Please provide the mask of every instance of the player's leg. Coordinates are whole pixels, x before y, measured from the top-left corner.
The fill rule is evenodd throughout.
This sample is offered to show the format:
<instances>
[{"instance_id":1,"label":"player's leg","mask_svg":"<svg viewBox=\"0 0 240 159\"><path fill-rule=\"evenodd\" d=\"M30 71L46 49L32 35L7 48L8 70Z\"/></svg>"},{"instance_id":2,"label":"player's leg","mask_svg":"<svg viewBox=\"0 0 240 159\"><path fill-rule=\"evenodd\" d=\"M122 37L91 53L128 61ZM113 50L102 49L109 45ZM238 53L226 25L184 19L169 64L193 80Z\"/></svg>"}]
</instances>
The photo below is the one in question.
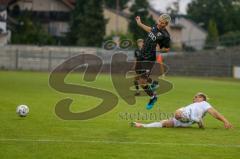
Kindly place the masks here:
<instances>
[{"instance_id":1,"label":"player's leg","mask_svg":"<svg viewBox=\"0 0 240 159\"><path fill-rule=\"evenodd\" d=\"M143 72L141 64L141 61L136 61L135 65L135 69L134 67L136 73L136 77L134 79L134 84L136 91L135 95L137 96L140 95L139 86L139 85L144 82L140 81L140 77Z\"/></svg>"},{"instance_id":2,"label":"player's leg","mask_svg":"<svg viewBox=\"0 0 240 159\"><path fill-rule=\"evenodd\" d=\"M191 122L187 122L185 123L178 120L174 118L173 119L165 120L159 122L155 122L147 124L136 122L131 123L131 124L133 127L142 128L177 128L179 127L184 128L189 127L195 123Z\"/></svg>"},{"instance_id":3,"label":"player's leg","mask_svg":"<svg viewBox=\"0 0 240 159\"><path fill-rule=\"evenodd\" d=\"M158 85L158 82L157 81L153 81L150 77L151 71L155 63L156 62L151 61L147 61L143 63L145 69L145 73L142 76L147 82L144 86L143 88L146 93L150 96L150 99L146 107L148 110L153 108L154 105L157 101L157 96L155 91Z\"/></svg>"},{"instance_id":4,"label":"player's leg","mask_svg":"<svg viewBox=\"0 0 240 159\"><path fill-rule=\"evenodd\" d=\"M140 94L139 85L139 81L138 83L139 79L139 76L137 76L136 78L135 76L134 83L136 91L135 96L139 96Z\"/></svg>"},{"instance_id":5,"label":"player's leg","mask_svg":"<svg viewBox=\"0 0 240 159\"><path fill-rule=\"evenodd\" d=\"M132 126L140 128L142 127L145 128L172 128L174 127L174 123L172 119L168 119L170 120L163 120L159 122L155 122L146 124L142 123L134 122L133 121Z\"/></svg>"},{"instance_id":6,"label":"player's leg","mask_svg":"<svg viewBox=\"0 0 240 159\"><path fill-rule=\"evenodd\" d=\"M191 120L188 119L186 115L182 110L182 108L181 108L177 110L176 109L175 116L174 114L176 120L177 120L181 122L179 123L176 121L177 122L176 125L176 126L181 127L188 127L193 124L196 123L198 124L199 128L204 128L204 124L202 119L198 120L199 121L195 120L193 122L192 118Z\"/></svg>"},{"instance_id":7,"label":"player's leg","mask_svg":"<svg viewBox=\"0 0 240 159\"><path fill-rule=\"evenodd\" d=\"M160 64L160 68L162 77L165 77L166 76L165 71L164 65L161 61L161 63L158 64Z\"/></svg>"},{"instance_id":8,"label":"player's leg","mask_svg":"<svg viewBox=\"0 0 240 159\"><path fill-rule=\"evenodd\" d=\"M147 95L151 96L150 97L154 95L154 92L152 88L151 90L151 87L149 83L148 82L148 77L144 75L142 75L139 80L139 84L140 83L142 88L143 88Z\"/></svg>"},{"instance_id":9,"label":"player's leg","mask_svg":"<svg viewBox=\"0 0 240 159\"><path fill-rule=\"evenodd\" d=\"M150 86L152 85L147 82L148 80L149 79L145 76L141 76L140 80L139 81L141 84L141 86L146 93L150 98L150 99L146 107L147 110L152 109L157 100L157 96L153 88L153 87Z\"/></svg>"},{"instance_id":10,"label":"player's leg","mask_svg":"<svg viewBox=\"0 0 240 159\"><path fill-rule=\"evenodd\" d=\"M149 79L150 69L149 71L148 66L146 62L147 61L138 61L136 65L136 72L139 76L138 75L139 80L138 78L138 84L142 85L141 86L148 95L151 96L153 95L153 91L150 88L148 84L152 81L150 77Z\"/></svg>"},{"instance_id":11,"label":"player's leg","mask_svg":"<svg viewBox=\"0 0 240 159\"><path fill-rule=\"evenodd\" d=\"M178 127L183 128L189 127L193 124L195 123L191 121L185 122L180 121L175 118L171 119L173 120L174 126L174 127Z\"/></svg>"},{"instance_id":12,"label":"player's leg","mask_svg":"<svg viewBox=\"0 0 240 159\"><path fill-rule=\"evenodd\" d=\"M152 61L138 61L135 68L136 72L139 76L138 84L140 84L143 89L150 97L150 99L146 107L146 109L151 109L153 107L157 100L157 97L155 91L155 86L156 82L154 83L152 83L152 79L149 77L152 69L155 63Z\"/></svg>"}]
</instances>

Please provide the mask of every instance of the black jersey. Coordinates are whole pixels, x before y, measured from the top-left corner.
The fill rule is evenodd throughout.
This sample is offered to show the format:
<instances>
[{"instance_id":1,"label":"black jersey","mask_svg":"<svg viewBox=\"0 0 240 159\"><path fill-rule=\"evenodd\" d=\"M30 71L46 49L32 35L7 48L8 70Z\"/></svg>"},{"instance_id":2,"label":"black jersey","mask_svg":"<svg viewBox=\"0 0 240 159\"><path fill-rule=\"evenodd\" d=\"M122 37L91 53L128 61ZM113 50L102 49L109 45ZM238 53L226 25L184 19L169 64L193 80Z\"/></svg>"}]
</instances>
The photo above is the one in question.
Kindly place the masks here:
<instances>
[{"instance_id":1,"label":"black jersey","mask_svg":"<svg viewBox=\"0 0 240 159\"><path fill-rule=\"evenodd\" d=\"M166 29L158 29L156 25L152 27L151 32L149 32L147 37L144 41L144 45L142 51L143 59L146 60L155 61L156 59L156 45L159 44L160 48L164 48L162 47L169 48L170 46L170 35Z\"/></svg>"},{"instance_id":2,"label":"black jersey","mask_svg":"<svg viewBox=\"0 0 240 159\"><path fill-rule=\"evenodd\" d=\"M141 49L137 48L134 52L134 56L136 60L140 60L142 56L141 53Z\"/></svg>"}]
</instances>

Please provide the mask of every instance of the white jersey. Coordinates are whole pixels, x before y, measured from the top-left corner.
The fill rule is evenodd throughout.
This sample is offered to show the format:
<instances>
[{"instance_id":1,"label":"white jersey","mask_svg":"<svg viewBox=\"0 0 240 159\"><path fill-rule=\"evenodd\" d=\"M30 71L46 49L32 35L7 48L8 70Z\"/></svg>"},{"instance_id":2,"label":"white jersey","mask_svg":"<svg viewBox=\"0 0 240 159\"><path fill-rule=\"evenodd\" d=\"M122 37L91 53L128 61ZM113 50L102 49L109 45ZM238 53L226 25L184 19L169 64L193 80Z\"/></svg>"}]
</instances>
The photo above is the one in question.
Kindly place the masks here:
<instances>
[{"instance_id":1,"label":"white jersey","mask_svg":"<svg viewBox=\"0 0 240 159\"><path fill-rule=\"evenodd\" d=\"M200 102L196 102L189 105L180 109L183 113L183 118L184 118L188 121L190 121L199 122L205 115L208 109L212 107L208 102L204 101Z\"/></svg>"}]
</instances>

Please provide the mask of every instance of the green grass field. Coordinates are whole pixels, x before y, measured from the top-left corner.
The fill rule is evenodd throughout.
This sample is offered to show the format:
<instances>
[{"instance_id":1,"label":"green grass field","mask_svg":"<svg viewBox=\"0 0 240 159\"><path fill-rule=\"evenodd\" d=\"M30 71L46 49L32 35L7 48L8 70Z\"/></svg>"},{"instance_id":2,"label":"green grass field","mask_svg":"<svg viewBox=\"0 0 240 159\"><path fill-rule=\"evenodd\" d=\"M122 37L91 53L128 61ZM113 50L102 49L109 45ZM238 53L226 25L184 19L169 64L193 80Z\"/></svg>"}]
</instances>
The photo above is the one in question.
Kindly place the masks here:
<instances>
[{"instance_id":1,"label":"green grass field","mask_svg":"<svg viewBox=\"0 0 240 159\"><path fill-rule=\"evenodd\" d=\"M83 111L98 104L102 101L96 98L77 95L64 94L56 91L49 87L48 83L49 73L21 72L10 72L0 71L0 159L57 159L78 159L76 158L88 159L105 158L103 159L124 158L138 158L151 159L155 158L174 159L201 159L215 158L222 159L237 159L240 155L240 111L239 107L240 93L240 81L234 80L220 79L174 77L167 77L166 79L174 84L174 89L159 98L158 103L154 109L149 112L156 112L158 111L170 113L176 109L190 103L194 94L199 91L205 92L210 98L210 103L230 120L235 128L231 130L225 130L220 122L207 115L205 119L206 129L199 129L195 126L188 128L166 129L140 129L129 127L130 120L123 119L118 115L123 112L148 112L145 107L148 98L144 97L138 98L137 102L134 106L130 106L120 99L117 107L111 111L101 116L85 121L65 121L57 117L54 111L55 104L61 99L68 97L72 97L74 102L71 108L74 112ZM102 75L93 83L89 83L90 86L99 86L105 89L110 90L116 94L108 75ZM16 106L20 104L27 104L30 109L30 114L25 118L18 117L15 112ZM69 82L80 83L81 79L79 74L71 74L67 80Z\"/></svg>"}]
</instances>

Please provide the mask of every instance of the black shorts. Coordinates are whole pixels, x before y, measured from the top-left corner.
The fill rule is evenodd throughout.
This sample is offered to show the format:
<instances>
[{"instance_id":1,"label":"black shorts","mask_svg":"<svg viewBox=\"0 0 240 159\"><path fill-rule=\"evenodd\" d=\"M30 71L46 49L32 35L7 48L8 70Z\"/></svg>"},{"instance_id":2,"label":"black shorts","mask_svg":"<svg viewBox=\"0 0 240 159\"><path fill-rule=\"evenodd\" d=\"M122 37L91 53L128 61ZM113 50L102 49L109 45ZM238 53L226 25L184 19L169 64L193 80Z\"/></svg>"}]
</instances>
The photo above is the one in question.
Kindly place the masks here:
<instances>
[{"instance_id":1,"label":"black shorts","mask_svg":"<svg viewBox=\"0 0 240 159\"><path fill-rule=\"evenodd\" d=\"M144 61L138 60L140 61L136 61L136 63L135 70L136 74L141 75L143 77L149 77L151 73L151 71L155 63L154 61Z\"/></svg>"}]
</instances>

